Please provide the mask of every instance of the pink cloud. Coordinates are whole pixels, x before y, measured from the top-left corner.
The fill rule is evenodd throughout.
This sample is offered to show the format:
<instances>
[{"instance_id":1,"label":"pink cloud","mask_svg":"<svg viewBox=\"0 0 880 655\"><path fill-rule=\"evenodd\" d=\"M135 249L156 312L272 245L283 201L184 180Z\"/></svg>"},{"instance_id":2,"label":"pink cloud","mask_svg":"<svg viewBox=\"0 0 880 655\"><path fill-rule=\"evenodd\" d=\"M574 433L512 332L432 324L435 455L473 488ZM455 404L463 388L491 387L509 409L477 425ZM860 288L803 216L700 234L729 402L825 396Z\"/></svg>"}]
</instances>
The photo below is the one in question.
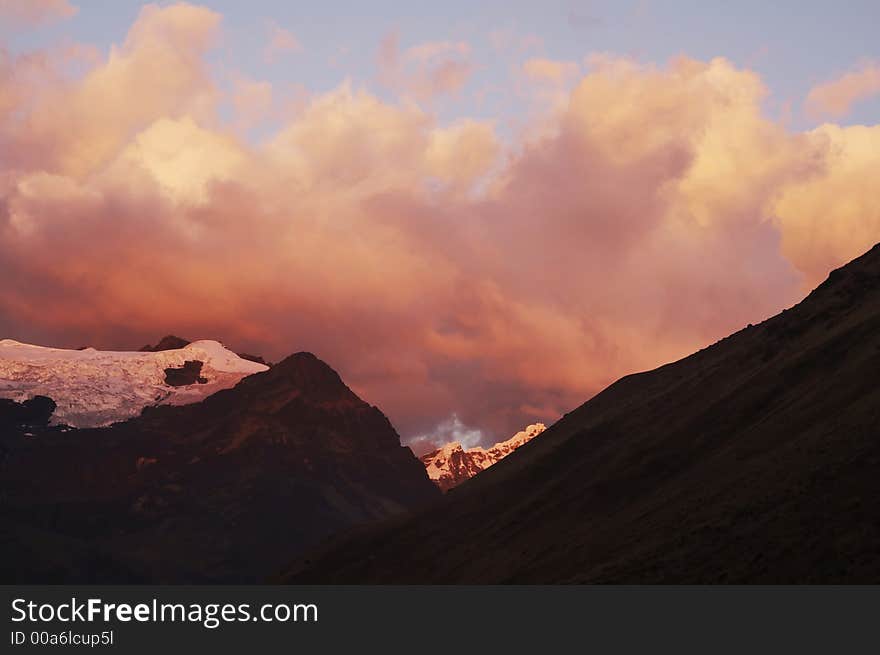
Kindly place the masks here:
<instances>
[{"instance_id":1,"label":"pink cloud","mask_svg":"<svg viewBox=\"0 0 880 655\"><path fill-rule=\"evenodd\" d=\"M78 9L67 0L0 0L0 18L18 25L35 26L71 17L77 13Z\"/></svg>"},{"instance_id":2,"label":"pink cloud","mask_svg":"<svg viewBox=\"0 0 880 655\"><path fill-rule=\"evenodd\" d=\"M474 70L469 58L471 51L470 47L467 43L445 41L421 43L411 47L401 54L399 47L399 34L395 31L384 36L378 49L377 60L379 71L379 79L382 84L418 101L429 102L436 97L460 92Z\"/></svg>"},{"instance_id":3,"label":"pink cloud","mask_svg":"<svg viewBox=\"0 0 880 655\"><path fill-rule=\"evenodd\" d=\"M858 69L847 73L834 80L820 84L812 88L807 96L806 103L807 112L814 118L820 118L826 116L837 118L843 117L849 113L853 105L861 101L880 94L880 64L872 61L867 61L862 63Z\"/></svg>"},{"instance_id":4,"label":"pink cloud","mask_svg":"<svg viewBox=\"0 0 880 655\"><path fill-rule=\"evenodd\" d=\"M239 129L246 130L264 120L272 113L273 103L273 89L271 83L265 81L253 80L238 76L233 82L232 102Z\"/></svg>"},{"instance_id":5,"label":"pink cloud","mask_svg":"<svg viewBox=\"0 0 880 655\"><path fill-rule=\"evenodd\" d=\"M447 125L411 101L390 102L346 82L329 92L303 95L295 113L259 144L247 142L225 127L218 108L224 101L204 63L220 26L217 13L177 5L143 10L124 41L80 76L65 76L63 62L51 57L0 58L0 138L0 335L63 346L134 347L170 330L192 338L219 338L236 348L276 359L297 350L311 350L332 364L359 393L385 410L404 435L425 435L451 416L494 442L537 420L552 421L620 375L670 361L790 304L835 266L865 250L880 230L880 203L874 190L880 154L880 127L826 127L807 133L792 132L762 113L765 89L759 76L721 59L705 62L679 58L662 67L600 55L541 120L543 128L502 141L492 122L465 118ZM404 50L389 36L379 56L407 82L421 61L458 61L468 53L458 45ZM258 82L241 86L240 114L261 115L270 97Z\"/></svg>"},{"instance_id":6,"label":"pink cloud","mask_svg":"<svg viewBox=\"0 0 880 655\"><path fill-rule=\"evenodd\" d=\"M578 75L579 69L577 63L569 61L561 61L542 58L530 58L522 65L522 70L526 77L533 81L546 82L557 84L562 84Z\"/></svg>"},{"instance_id":7,"label":"pink cloud","mask_svg":"<svg viewBox=\"0 0 880 655\"><path fill-rule=\"evenodd\" d=\"M160 117L190 116L203 118L213 111L217 96L202 56L212 45L219 28L220 15L208 10L179 3L162 9L154 5L145 6L121 45L114 47L100 64L92 67L80 78L69 80L63 78L64 60L59 68L49 70L44 74L52 78L52 84L12 75L13 89L18 88L15 109L0 126L0 143L8 166L39 167L46 171L79 177L108 161L133 133ZM75 51L68 56L79 57Z\"/></svg>"},{"instance_id":8,"label":"pink cloud","mask_svg":"<svg viewBox=\"0 0 880 655\"><path fill-rule=\"evenodd\" d=\"M268 27L268 40L263 52L264 60L268 63L274 63L282 55L288 53L297 53L303 50L302 45L293 33L275 23L270 23Z\"/></svg>"}]
</instances>

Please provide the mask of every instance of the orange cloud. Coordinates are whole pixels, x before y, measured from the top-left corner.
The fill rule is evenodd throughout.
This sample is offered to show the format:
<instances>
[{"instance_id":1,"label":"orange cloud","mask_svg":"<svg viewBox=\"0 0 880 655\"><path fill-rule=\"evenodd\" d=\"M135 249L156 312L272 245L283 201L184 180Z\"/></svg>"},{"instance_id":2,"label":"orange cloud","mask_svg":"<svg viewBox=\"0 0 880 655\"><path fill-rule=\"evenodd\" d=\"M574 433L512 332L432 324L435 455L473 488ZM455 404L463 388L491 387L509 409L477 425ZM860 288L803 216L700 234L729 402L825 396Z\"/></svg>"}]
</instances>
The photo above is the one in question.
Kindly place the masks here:
<instances>
[{"instance_id":1,"label":"orange cloud","mask_svg":"<svg viewBox=\"0 0 880 655\"><path fill-rule=\"evenodd\" d=\"M34 26L70 17L76 14L78 9L66 0L0 0L0 18L13 24L30 26Z\"/></svg>"},{"instance_id":2,"label":"orange cloud","mask_svg":"<svg viewBox=\"0 0 880 655\"><path fill-rule=\"evenodd\" d=\"M880 168L880 126L861 126L841 127L834 125L824 125L804 136L820 155L822 164L818 172L784 187L774 207L782 238L782 249L787 259L806 276L806 286L811 287L831 270L871 247L880 240L880 196L876 193L877 173Z\"/></svg>"},{"instance_id":3,"label":"orange cloud","mask_svg":"<svg viewBox=\"0 0 880 655\"><path fill-rule=\"evenodd\" d=\"M847 73L837 79L820 84L811 89L806 100L806 107L809 114L815 118L827 116L838 118L845 116L850 112L852 106L858 102L876 95L880 94L880 64L872 61L866 61L857 70Z\"/></svg>"},{"instance_id":4,"label":"orange cloud","mask_svg":"<svg viewBox=\"0 0 880 655\"><path fill-rule=\"evenodd\" d=\"M465 120L447 128L433 130L425 155L428 172L444 181L459 181L467 184L479 179L491 169L499 154L500 148L492 125L471 120Z\"/></svg>"},{"instance_id":5,"label":"orange cloud","mask_svg":"<svg viewBox=\"0 0 880 655\"><path fill-rule=\"evenodd\" d=\"M842 128L828 125L808 133L794 133L762 114L763 84L756 74L721 59L704 62L681 58L661 67L600 55L542 120L546 128L502 141L491 122L465 118L446 125L410 98L391 103L349 83L305 99L300 110L260 144L249 143L223 124L217 106L224 101L203 62L219 29L219 16L207 10L177 5L143 10L124 42L80 77L68 78L54 58L2 58L1 78L15 83L0 101L0 331L3 336L66 346L132 347L171 330L192 337L214 337L274 359L305 348L329 360L366 399L382 406L405 435L425 434L450 415L485 431L488 442L535 420L551 421L620 375L671 360L796 301L805 288L871 244L880 226L873 180L880 151L880 127ZM470 56L460 44L424 45L403 52L392 38L381 55L408 75L421 63ZM239 114L259 114L266 107L264 87L243 85Z\"/></svg>"}]
</instances>

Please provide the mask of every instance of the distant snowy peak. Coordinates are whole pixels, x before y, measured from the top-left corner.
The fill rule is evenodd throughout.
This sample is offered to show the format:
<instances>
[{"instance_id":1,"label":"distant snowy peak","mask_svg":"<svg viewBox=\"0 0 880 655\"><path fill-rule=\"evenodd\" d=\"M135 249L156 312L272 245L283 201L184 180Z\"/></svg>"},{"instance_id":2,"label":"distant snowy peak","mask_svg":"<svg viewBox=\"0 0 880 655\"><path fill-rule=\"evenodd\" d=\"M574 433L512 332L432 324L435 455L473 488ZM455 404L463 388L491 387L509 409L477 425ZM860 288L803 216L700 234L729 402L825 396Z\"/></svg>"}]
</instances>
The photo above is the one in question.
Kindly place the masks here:
<instances>
[{"instance_id":1,"label":"distant snowy peak","mask_svg":"<svg viewBox=\"0 0 880 655\"><path fill-rule=\"evenodd\" d=\"M459 442L452 442L420 458L426 468L429 478L444 491L456 486L502 459L527 442L544 431L547 427L542 423L536 423L529 426L506 441L499 442L487 449L480 447L464 449Z\"/></svg>"},{"instance_id":2,"label":"distant snowy peak","mask_svg":"<svg viewBox=\"0 0 880 655\"><path fill-rule=\"evenodd\" d=\"M243 377L266 370L268 366L241 358L215 341L196 341L182 348L152 352L131 352L99 351L94 349L68 350L25 344L7 339L0 341L0 397L21 402L38 395L50 397L58 404L51 422L76 427L101 427L137 416L145 406L160 404L180 405L198 402L217 391L235 386Z\"/></svg>"}]
</instances>

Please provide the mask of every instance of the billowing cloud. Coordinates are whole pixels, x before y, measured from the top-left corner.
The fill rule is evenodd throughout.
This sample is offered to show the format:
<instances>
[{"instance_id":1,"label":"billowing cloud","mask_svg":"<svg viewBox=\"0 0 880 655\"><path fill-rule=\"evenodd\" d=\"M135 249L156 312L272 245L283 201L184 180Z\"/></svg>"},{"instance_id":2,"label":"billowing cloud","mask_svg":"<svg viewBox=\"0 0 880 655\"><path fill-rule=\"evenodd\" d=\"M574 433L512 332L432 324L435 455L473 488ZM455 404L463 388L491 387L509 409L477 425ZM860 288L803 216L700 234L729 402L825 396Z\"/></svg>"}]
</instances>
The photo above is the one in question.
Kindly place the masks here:
<instances>
[{"instance_id":1,"label":"billowing cloud","mask_svg":"<svg viewBox=\"0 0 880 655\"><path fill-rule=\"evenodd\" d=\"M71 17L77 13L77 8L66 0L0 0L0 19L14 25L35 26L57 20Z\"/></svg>"},{"instance_id":2,"label":"billowing cloud","mask_svg":"<svg viewBox=\"0 0 880 655\"><path fill-rule=\"evenodd\" d=\"M880 126L850 126L824 125L803 136L821 156L822 166L819 172L784 187L774 207L781 233L783 254L796 268L804 273L806 287L812 286L832 269L880 241L880 195L876 191L878 172L880 168Z\"/></svg>"},{"instance_id":3,"label":"billowing cloud","mask_svg":"<svg viewBox=\"0 0 880 655\"><path fill-rule=\"evenodd\" d=\"M809 114L817 118L827 117L840 118L848 114L852 106L858 102L876 95L880 94L880 63L873 61L866 61L856 70L849 72L834 80L820 84L811 89L806 100L806 107Z\"/></svg>"},{"instance_id":4,"label":"billowing cloud","mask_svg":"<svg viewBox=\"0 0 880 655\"><path fill-rule=\"evenodd\" d=\"M49 85L11 75L12 85L27 84L17 95L17 104L0 127L0 144L6 165L15 168L40 168L79 177L106 163L133 134L159 118L175 118L186 115L204 119L212 111L217 95L202 57L214 40L221 16L208 10L188 5L175 5L162 9L154 5L146 5L122 45L112 49L106 59L80 79L64 82L56 79Z\"/></svg>"},{"instance_id":5,"label":"billowing cloud","mask_svg":"<svg viewBox=\"0 0 880 655\"><path fill-rule=\"evenodd\" d=\"M587 71L526 136L502 139L491 122L465 118L444 124L410 93L392 103L346 81L330 92L314 94L270 136L253 144L220 118L223 98L203 63L220 25L216 13L185 5L144 9L123 43L79 77L66 77L54 58L5 57L0 74L15 84L0 100L0 335L62 346L132 347L171 331L193 338L220 338L233 347L277 359L295 350L311 350L332 364L359 393L385 410L405 436L435 434L438 425L491 442L537 420L550 422L620 375L670 361L792 303L831 268L858 254L876 240L880 219L872 175L880 163L880 127L841 128L830 125L798 134L766 117L761 108L765 90L759 76L721 59L704 62L681 58L661 67L608 56L591 57ZM400 64L471 56L465 46L447 41L402 52L393 38L382 55ZM260 85L241 87L240 113L263 111L268 96Z\"/></svg>"}]
</instances>

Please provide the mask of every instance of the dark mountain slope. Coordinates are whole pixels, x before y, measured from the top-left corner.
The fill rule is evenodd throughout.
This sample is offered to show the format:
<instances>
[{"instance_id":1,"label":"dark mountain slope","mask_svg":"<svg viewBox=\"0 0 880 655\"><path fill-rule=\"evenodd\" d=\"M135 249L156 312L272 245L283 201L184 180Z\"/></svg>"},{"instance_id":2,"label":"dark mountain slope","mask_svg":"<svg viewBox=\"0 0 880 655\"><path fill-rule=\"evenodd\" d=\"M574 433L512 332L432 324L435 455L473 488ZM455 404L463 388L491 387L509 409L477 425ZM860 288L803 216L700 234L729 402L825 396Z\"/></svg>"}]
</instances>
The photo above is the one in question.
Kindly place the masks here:
<instances>
[{"instance_id":1,"label":"dark mountain slope","mask_svg":"<svg viewBox=\"0 0 880 655\"><path fill-rule=\"evenodd\" d=\"M282 577L285 582L510 582L533 583L586 582L680 583L833 582L880 582L880 246L834 273L801 304L757 326L751 326L687 358L652 371L623 378L496 465L453 490L441 503L416 514L352 533L295 562Z\"/></svg>"},{"instance_id":2,"label":"dark mountain slope","mask_svg":"<svg viewBox=\"0 0 880 655\"><path fill-rule=\"evenodd\" d=\"M97 582L131 580L162 582L213 581L259 581L289 560L291 550L298 551L345 527L385 517L440 496L409 449L401 446L396 432L382 412L359 399L328 366L309 353L298 353L269 370L243 379L235 388L217 393L197 405L148 407L139 418L106 428L63 432L50 428L29 437L8 430L2 440L4 460L0 473L0 518L8 531L0 541L0 576L4 582Z\"/></svg>"}]
</instances>

